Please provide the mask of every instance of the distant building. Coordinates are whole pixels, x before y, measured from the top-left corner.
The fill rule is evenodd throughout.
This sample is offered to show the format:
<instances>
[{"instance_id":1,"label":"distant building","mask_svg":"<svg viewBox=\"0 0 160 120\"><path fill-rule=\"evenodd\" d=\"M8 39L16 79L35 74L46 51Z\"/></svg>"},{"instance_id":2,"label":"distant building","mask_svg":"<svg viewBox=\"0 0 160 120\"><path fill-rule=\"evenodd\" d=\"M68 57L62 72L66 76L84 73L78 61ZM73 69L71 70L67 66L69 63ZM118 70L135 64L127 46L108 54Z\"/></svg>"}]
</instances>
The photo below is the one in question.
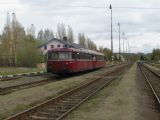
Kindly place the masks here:
<instances>
[{"instance_id":1,"label":"distant building","mask_svg":"<svg viewBox=\"0 0 160 120\"><path fill-rule=\"evenodd\" d=\"M46 54L48 50L50 50L56 48L65 48L69 47L70 48L76 48L77 49L84 48L79 45L75 43L73 43L67 42L67 37L64 37L63 40L62 40L55 38L52 39L48 41L40 46L39 47L39 48L43 54Z\"/></svg>"}]
</instances>

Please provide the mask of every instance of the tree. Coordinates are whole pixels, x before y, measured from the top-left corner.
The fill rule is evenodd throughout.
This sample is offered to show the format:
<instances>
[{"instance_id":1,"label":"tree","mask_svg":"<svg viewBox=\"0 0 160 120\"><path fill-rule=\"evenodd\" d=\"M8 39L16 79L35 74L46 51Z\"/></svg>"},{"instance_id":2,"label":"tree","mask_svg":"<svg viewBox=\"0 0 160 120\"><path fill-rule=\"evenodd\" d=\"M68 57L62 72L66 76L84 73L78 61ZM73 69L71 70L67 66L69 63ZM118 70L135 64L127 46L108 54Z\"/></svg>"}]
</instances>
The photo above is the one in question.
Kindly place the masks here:
<instances>
[{"instance_id":1,"label":"tree","mask_svg":"<svg viewBox=\"0 0 160 120\"><path fill-rule=\"evenodd\" d=\"M97 47L95 43L92 41L91 40L91 39L87 37L87 48L93 50L97 51Z\"/></svg>"},{"instance_id":2,"label":"tree","mask_svg":"<svg viewBox=\"0 0 160 120\"><path fill-rule=\"evenodd\" d=\"M58 23L57 26L57 34L59 39L63 40L63 37L66 37L66 31L64 23L60 23L62 24Z\"/></svg>"},{"instance_id":3,"label":"tree","mask_svg":"<svg viewBox=\"0 0 160 120\"><path fill-rule=\"evenodd\" d=\"M86 48L87 48L86 38L85 37L84 32L83 34L79 33L78 38L78 44L83 47Z\"/></svg>"},{"instance_id":4,"label":"tree","mask_svg":"<svg viewBox=\"0 0 160 120\"><path fill-rule=\"evenodd\" d=\"M13 50L14 60L15 66L17 63L17 53L21 46L23 38L25 37L25 33L24 29L21 25L17 20L14 12L13 15L11 26L12 32L11 30L12 38L12 44Z\"/></svg>"},{"instance_id":5,"label":"tree","mask_svg":"<svg viewBox=\"0 0 160 120\"><path fill-rule=\"evenodd\" d=\"M23 44L21 48L18 52L18 66L33 67L35 67L37 63L41 62L43 61L43 57L39 50L37 49L38 43L33 36L28 36L30 35L26 36L23 42Z\"/></svg>"},{"instance_id":6,"label":"tree","mask_svg":"<svg viewBox=\"0 0 160 120\"><path fill-rule=\"evenodd\" d=\"M160 58L160 49L158 47L157 49L153 49L152 53L151 58L154 62L159 62Z\"/></svg>"},{"instance_id":7,"label":"tree","mask_svg":"<svg viewBox=\"0 0 160 120\"><path fill-rule=\"evenodd\" d=\"M52 30L46 29L44 31L42 30L39 31L37 37L37 39L43 42L46 42L53 38L54 38L54 34Z\"/></svg>"},{"instance_id":8,"label":"tree","mask_svg":"<svg viewBox=\"0 0 160 120\"><path fill-rule=\"evenodd\" d=\"M53 31L52 31L48 29L47 28L44 32L44 39L45 41L49 41L50 39L54 38L54 34Z\"/></svg>"},{"instance_id":9,"label":"tree","mask_svg":"<svg viewBox=\"0 0 160 120\"><path fill-rule=\"evenodd\" d=\"M72 43L75 41L73 32L72 28L68 25L67 34L68 41Z\"/></svg>"},{"instance_id":10,"label":"tree","mask_svg":"<svg viewBox=\"0 0 160 120\"><path fill-rule=\"evenodd\" d=\"M103 52L105 56L106 61L107 60L111 60L112 53L110 49L106 48L103 48Z\"/></svg>"},{"instance_id":11,"label":"tree","mask_svg":"<svg viewBox=\"0 0 160 120\"><path fill-rule=\"evenodd\" d=\"M7 65L14 65L26 67L35 67L38 62L42 62L43 59L42 55L38 49L38 44L39 46L40 41L36 40L36 38L31 34L26 35L24 29L17 19L16 18L15 13L13 13L12 16L12 20L10 23L10 17L8 13L7 16L7 21L2 33L2 35L0 35L0 51L4 51L2 52L0 52L0 64ZM49 30L47 30L47 35L48 33L50 34L46 37L50 36L53 36L53 32ZM40 37L40 32L39 35ZM41 37L42 39L42 36Z\"/></svg>"},{"instance_id":12,"label":"tree","mask_svg":"<svg viewBox=\"0 0 160 120\"><path fill-rule=\"evenodd\" d=\"M44 35L45 37L43 30L41 30L38 32L37 39L43 41L44 41Z\"/></svg>"},{"instance_id":13,"label":"tree","mask_svg":"<svg viewBox=\"0 0 160 120\"><path fill-rule=\"evenodd\" d=\"M3 52L2 56L6 56L8 59L10 66L12 63L12 58L11 60L12 52L12 51L11 47L12 49L11 45L12 43L11 36L11 26L10 19L10 15L11 14L7 13L7 19L6 24L3 30L1 38L2 39L1 42L2 42L1 44L2 48L1 46L2 50L3 48Z\"/></svg>"},{"instance_id":14,"label":"tree","mask_svg":"<svg viewBox=\"0 0 160 120\"><path fill-rule=\"evenodd\" d=\"M9 59L9 64L12 65L14 64L15 66L17 63L17 52L20 47L21 41L22 41L24 36L25 36L25 32L23 27L21 25L16 18L15 13L13 13L12 16L12 20L10 23L10 17L8 13L7 16L7 21L2 34L2 44L4 51L3 53L6 58Z\"/></svg>"}]
</instances>

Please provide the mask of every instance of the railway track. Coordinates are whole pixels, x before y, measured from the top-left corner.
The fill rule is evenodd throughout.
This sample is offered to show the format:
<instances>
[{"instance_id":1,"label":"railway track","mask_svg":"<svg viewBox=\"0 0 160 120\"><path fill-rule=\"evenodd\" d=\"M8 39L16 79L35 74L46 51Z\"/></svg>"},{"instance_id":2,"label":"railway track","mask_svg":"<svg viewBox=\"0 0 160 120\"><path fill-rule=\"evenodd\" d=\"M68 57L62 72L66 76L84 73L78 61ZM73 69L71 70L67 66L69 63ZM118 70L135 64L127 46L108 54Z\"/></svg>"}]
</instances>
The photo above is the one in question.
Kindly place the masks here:
<instances>
[{"instance_id":1,"label":"railway track","mask_svg":"<svg viewBox=\"0 0 160 120\"><path fill-rule=\"evenodd\" d=\"M19 90L33 87L45 84L52 82L54 81L50 79L45 79L43 80L35 81L27 83L25 83L17 85L5 87L0 88L0 95L3 95L8 94L15 91Z\"/></svg>"},{"instance_id":2,"label":"railway track","mask_svg":"<svg viewBox=\"0 0 160 120\"><path fill-rule=\"evenodd\" d=\"M0 80L3 81L10 81L21 78L25 77L29 77L42 76L47 76L47 73L45 72L34 72L32 73L25 73L21 74L9 75L1 76Z\"/></svg>"},{"instance_id":3,"label":"railway track","mask_svg":"<svg viewBox=\"0 0 160 120\"><path fill-rule=\"evenodd\" d=\"M146 66L142 64L138 63L138 65L141 71L150 87L156 99L159 106L160 108L160 74L157 73L153 70Z\"/></svg>"},{"instance_id":4,"label":"railway track","mask_svg":"<svg viewBox=\"0 0 160 120\"><path fill-rule=\"evenodd\" d=\"M92 81L73 89L58 96L42 103L25 111L22 112L8 118L5 120L59 120L63 118L77 107L82 103L92 96L97 92L103 88L113 80L117 75L121 73L126 69L132 65L124 65L117 68L117 69L110 72L108 72L102 76L93 80ZM107 77L109 78L106 78Z\"/></svg>"},{"instance_id":5,"label":"railway track","mask_svg":"<svg viewBox=\"0 0 160 120\"><path fill-rule=\"evenodd\" d=\"M54 77L49 75L49 78L47 80L48 75L47 77L47 74L35 74L37 75L33 74L34 75L31 74L29 75L28 74L27 77L30 76L31 77L39 76L43 75L41 76L47 78L43 80L34 81L34 79L32 82L24 83L19 84L5 87L0 87L0 95L5 95L16 91L24 89L33 87L43 85L48 83L57 81L59 78L59 77L54 80L50 78L50 77ZM1 81L11 81L16 79L14 77L12 80L12 76L11 78L8 79L8 78ZM106 66L108 67L106 68L112 67L114 66ZM22 76L26 76L25 74ZM117 65L113 65L115 66Z\"/></svg>"},{"instance_id":6,"label":"railway track","mask_svg":"<svg viewBox=\"0 0 160 120\"><path fill-rule=\"evenodd\" d=\"M146 64L145 62L144 66L152 71L160 76L160 69L157 67L151 64L146 63L148 64ZM148 67L148 65L149 65L149 66Z\"/></svg>"},{"instance_id":7,"label":"railway track","mask_svg":"<svg viewBox=\"0 0 160 120\"><path fill-rule=\"evenodd\" d=\"M160 64L150 63L146 63L149 64L158 68L160 68Z\"/></svg>"}]
</instances>

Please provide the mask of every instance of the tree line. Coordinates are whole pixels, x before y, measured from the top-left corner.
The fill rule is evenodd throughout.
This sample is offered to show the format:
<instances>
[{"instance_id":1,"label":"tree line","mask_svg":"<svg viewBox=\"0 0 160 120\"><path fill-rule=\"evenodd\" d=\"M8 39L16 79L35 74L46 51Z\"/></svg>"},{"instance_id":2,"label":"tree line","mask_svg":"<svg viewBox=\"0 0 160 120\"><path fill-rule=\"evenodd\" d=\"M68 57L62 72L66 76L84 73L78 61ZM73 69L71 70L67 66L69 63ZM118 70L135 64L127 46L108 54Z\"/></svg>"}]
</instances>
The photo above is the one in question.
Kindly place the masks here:
<instances>
[{"instance_id":1,"label":"tree line","mask_svg":"<svg viewBox=\"0 0 160 120\"><path fill-rule=\"evenodd\" d=\"M17 19L15 13L12 14L12 19L10 19L10 16L8 12L7 16L7 20L4 28L1 35L0 36L0 65L11 66L21 66L32 67L36 65L36 63L41 61L41 54L37 48L37 47L40 43L40 42L35 40L37 39L31 34L27 34L27 33L24 28L21 24Z\"/></svg>"},{"instance_id":2,"label":"tree line","mask_svg":"<svg viewBox=\"0 0 160 120\"><path fill-rule=\"evenodd\" d=\"M153 49L152 52L153 53L143 54L141 55L140 60L148 61L149 62L160 63L160 50L158 47L157 49Z\"/></svg>"},{"instance_id":3,"label":"tree line","mask_svg":"<svg viewBox=\"0 0 160 120\"><path fill-rule=\"evenodd\" d=\"M32 25L28 30L25 30L25 29L18 20L15 13L12 13L12 17L11 18L9 13L7 13L7 18L6 23L3 30L2 29L2 34L0 34L0 65L11 66L18 66L31 67L35 67L37 63L44 62L43 56L41 52L40 50L39 52L38 46L48 41L53 38L57 38L63 40L63 37L67 37L68 41L73 43L76 40L72 27L69 25L66 27L64 23L58 23L57 26L57 30L55 33L53 30L49 29L39 30L37 36L35 34L35 30L33 24ZM83 33L79 33L78 36L78 44L85 48L87 48L93 50L97 50L97 47L95 43L88 37Z\"/></svg>"}]
</instances>

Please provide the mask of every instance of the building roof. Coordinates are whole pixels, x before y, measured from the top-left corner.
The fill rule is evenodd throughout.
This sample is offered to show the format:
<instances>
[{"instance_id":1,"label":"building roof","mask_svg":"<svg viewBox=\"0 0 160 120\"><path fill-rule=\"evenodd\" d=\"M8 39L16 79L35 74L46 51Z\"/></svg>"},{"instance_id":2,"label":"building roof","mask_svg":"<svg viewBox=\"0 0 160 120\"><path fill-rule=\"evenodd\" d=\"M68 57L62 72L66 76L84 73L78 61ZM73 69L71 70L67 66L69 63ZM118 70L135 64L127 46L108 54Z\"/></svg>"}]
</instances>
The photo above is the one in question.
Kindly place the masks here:
<instances>
[{"instance_id":1,"label":"building roof","mask_svg":"<svg viewBox=\"0 0 160 120\"><path fill-rule=\"evenodd\" d=\"M74 48L78 49L83 48L83 47L75 43L67 42L66 41L55 38L52 38L52 39L41 45L38 47L40 48L52 42L53 41L57 41L64 44L65 45L67 45Z\"/></svg>"}]
</instances>

